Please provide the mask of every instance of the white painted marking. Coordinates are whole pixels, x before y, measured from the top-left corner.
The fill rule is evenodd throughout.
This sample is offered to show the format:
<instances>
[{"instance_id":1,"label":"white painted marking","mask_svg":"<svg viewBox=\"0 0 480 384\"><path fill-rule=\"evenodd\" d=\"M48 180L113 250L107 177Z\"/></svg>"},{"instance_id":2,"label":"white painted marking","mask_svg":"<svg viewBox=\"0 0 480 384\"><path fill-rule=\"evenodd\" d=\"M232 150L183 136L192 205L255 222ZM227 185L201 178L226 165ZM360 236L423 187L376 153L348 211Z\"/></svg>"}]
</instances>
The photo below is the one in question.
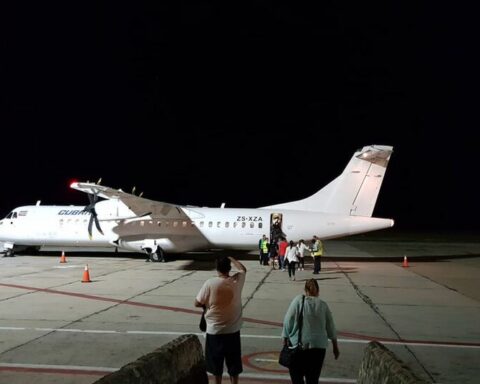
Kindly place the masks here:
<instances>
[{"instance_id":1,"label":"white painted marking","mask_svg":"<svg viewBox=\"0 0 480 384\"><path fill-rule=\"evenodd\" d=\"M242 333L241 337L249 338L253 338L270 339L279 339L283 338L281 336L271 335L243 335Z\"/></svg>"},{"instance_id":2,"label":"white painted marking","mask_svg":"<svg viewBox=\"0 0 480 384\"><path fill-rule=\"evenodd\" d=\"M271 380L279 380L286 381L290 382L290 376L287 374L271 374L257 373L243 372L240 376L240 378L260 379ZM358 382L354 379L340 378L333 378L321 377L319 382L324 382L344 384L349 384ZM228 373L224 373L223 376L228 377Z\"/></svg>"},{"instance_id":3,"label":"white painted marking","mask_svg":"<svg viewBox=\"0 0 480 384\"><path fill-rule=\"evenodd\" d=\"M59 269L76 268L83 267L81 268L85 267L81 265L68 265L66 266L54 266L53 268Z\"/></svg>"},{"instance_id":4,"label":"white painted marking","mask_svg":"<svg viewBox=\"0 0 480 384\"><path fill-rule=\"evenodd\" d=\"M0 367L9 368L39 369L52 369L60 371L66 371L72 370L81 371L115 372L120 368L108 367L82 366L70 365L23 364L15 363L0 363ZM246 378L274 380L290 381L290 377L287 373L282 375L278 374L248 373L243 372L240 377ZM319 382L330 382L342 384L353 384L357 381L353 379L335 378L328 378L322 377ZM224 373L224 377L228 377L228 373Z\"/></svg>"},{"instance_id":5,"label":"white painted marking","mask_svg":"<svg viewBox=\"0 0 480 384\"><path fill-rule=\"evenodd\" d=\"M5 363L0 363L0 367L13 368L23 368L42 369L46 369L69 370L93 371L115 372L121 368L103 367L82 366L66 365L54 365L32 364Z\"/></svg>"},{"instance_id":6,"label":"white painted marking","mask_svg":"<svg viewBox=\"0 0 480 384\"><path fill-rule=\"evenodd\" d=\"M132 331L127 331L124 333L129 334L136 334L155 335L183 335L190 332L185 332L165 331L140 331L134 330ZM191 333L201 337L204 334L202 333Z\"/></svg>"},{"instance_id":7,"label":"white painted marking","mask_svg":"<svg viewBox=\"0 0 480 384\"><path fill-rule=\"evenodd\" d=\"M92 334L113 334L126 335L130 334L147 335L169 335L178 336L190 333L201 337L205 337L205 333L195 332L158 331L152 331L130 330L125 331L109 330L87 330L64 328L37 328L15 327L0 327L0 331L25 331L58 332L83 333ZM409 342L405 343L401 341L384 341L380 340L383 345L406 345L428 347L450 348L467 349L480 349L480 345L444 344L438 344L434 342ZM281 336L269 335L258 335L242 334L240 338L277 339L281 339ZM338 342L343 343L349 343L366 344L370 342L370 340L355 339L338 339Z\"/></svg>"}]
</instances>

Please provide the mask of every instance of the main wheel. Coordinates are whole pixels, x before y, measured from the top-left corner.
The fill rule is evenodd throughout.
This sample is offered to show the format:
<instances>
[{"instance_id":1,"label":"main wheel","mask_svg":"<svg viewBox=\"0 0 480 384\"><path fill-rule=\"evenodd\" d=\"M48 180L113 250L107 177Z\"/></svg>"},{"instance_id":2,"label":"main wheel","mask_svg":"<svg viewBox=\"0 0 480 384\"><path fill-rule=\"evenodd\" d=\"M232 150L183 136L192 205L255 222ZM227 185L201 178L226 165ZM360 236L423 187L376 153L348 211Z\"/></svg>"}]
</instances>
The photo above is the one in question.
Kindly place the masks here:
<instances>
[{"instance_id":1,"label":"main wheel","mask_svg":"<svg viewBox=\"0 0 480 384\"><path fill-rule=\"evenodd\" d=\"M156 252L152 254L152 260L156 262L166 262L166 258L164 250L159 246L157 246Z\"/></svg>"}]
</instances>

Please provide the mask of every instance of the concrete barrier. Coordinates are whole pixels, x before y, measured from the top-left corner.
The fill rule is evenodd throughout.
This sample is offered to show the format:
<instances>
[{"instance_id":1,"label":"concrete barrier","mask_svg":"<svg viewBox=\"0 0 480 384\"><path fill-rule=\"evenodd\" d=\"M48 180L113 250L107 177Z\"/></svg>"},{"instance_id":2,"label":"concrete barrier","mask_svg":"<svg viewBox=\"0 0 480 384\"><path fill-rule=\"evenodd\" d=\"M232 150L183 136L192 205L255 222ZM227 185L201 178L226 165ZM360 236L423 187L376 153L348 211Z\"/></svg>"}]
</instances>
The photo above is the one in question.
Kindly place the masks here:
<instances>
[{"instance_id":1,"label":"concrete barrier","mask_svg":"<svg viewBox=\"0 0 480 384\"><path fill-rule=\"evenodd\" d=\"M368 344L365 350L358 376L357 380L357 384L370 384L374 383L391 384L425 384L429 382L418 377L400 360L390 351L379 342L373 341Z\"/></svg>"},{"instance_id":2,"label":"concrete barrier","mask_svg":"<svg viewBox=\"0 0 480 384\"><path fill-rule=\"evenodd\" d=\"M197 336L192 334L188 334L179 337L164 345L153 352L143 356L137 360L122 367L120 370L107 375L96 381L94 384L194 384L208 384L208 377L206 372L205 361L203 355L202 346Z\"/></svg>"}]
</instances>

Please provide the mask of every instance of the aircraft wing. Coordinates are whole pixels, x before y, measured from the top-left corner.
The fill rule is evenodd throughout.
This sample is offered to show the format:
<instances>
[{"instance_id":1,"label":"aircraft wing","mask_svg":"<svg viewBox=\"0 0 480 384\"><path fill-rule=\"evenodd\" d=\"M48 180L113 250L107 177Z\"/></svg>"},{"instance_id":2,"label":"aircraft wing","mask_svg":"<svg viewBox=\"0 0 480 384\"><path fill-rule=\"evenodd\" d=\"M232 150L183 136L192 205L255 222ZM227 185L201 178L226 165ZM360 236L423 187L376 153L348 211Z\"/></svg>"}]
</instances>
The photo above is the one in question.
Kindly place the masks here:
<instances>
[{"instance_id":1,"label":"aircraft wing","mask_svg":"<svg viewBox=\"0 0 480 384\"><path fill-rule=\"evenodd\" d=\"M169 217L181 219L183 218L188 219L188 217L181 208L182 207L173 204L156 201L144 198L125 192L120 189L116 189L93 183L74 182L70 186L71 188L90 194L95 194L106 199L115 199L119 200L138 216Z\"/></svg>"}]
</instances>

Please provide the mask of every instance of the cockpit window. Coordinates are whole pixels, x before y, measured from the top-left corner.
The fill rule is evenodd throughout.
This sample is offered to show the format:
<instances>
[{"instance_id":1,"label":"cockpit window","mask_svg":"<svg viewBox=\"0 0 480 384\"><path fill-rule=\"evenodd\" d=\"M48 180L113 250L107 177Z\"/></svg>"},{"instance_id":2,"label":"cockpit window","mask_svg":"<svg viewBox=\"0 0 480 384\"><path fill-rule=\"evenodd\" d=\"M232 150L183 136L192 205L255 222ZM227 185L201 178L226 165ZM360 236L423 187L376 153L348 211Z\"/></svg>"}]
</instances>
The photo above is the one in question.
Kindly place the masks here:
<instances>
[{"instance_id":1,"label":"cockpit window","mask_svg":"<svg viewBox=\"0 0 480 384\"><path fill-rule=\"evenodd\" d=\"M17 217L17 212L13 212L12 218L16 219Z\"/></svg>"},{"instance_id":2,"label":"cockpit window","mask_svg":"<svg viewBox=\"0 0 480 384\"><path fill-rule=\"evenodd\" d=\"M10 212L6 217L6 219L8 219L12 217L13 212Z\"/></svg>"}]
</instances>

